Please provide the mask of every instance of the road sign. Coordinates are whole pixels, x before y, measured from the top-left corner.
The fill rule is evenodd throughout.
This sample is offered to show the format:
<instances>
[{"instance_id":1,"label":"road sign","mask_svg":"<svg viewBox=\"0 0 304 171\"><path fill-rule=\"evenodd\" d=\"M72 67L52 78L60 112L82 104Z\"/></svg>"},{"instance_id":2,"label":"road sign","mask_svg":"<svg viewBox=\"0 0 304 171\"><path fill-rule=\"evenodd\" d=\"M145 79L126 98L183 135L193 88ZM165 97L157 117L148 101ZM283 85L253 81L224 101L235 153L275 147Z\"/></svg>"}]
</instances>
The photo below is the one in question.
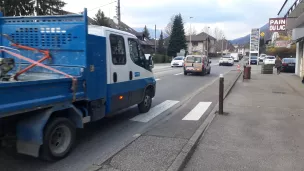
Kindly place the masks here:
<instances>
[{"instance_id":1,"label":"road sign","mask_svg":"<svg viewBox=\"0 0 304 171\"><path fill-rule=\"evenodd\" d=\"M261 32L260 36L263 37L265 36L265 33L263 32Z\"/></svg>"},{"instance_id":2,"label":"road sign","mask_svg":"<svg viewBox=\"0 0 304 171\"><path fill-rule=\"evenodd\" d=\"M250 53L259 53L259 49L260 35L260 30L259 28L255 28L251 30L250 39Z\"/></svg>"}]
</instances>

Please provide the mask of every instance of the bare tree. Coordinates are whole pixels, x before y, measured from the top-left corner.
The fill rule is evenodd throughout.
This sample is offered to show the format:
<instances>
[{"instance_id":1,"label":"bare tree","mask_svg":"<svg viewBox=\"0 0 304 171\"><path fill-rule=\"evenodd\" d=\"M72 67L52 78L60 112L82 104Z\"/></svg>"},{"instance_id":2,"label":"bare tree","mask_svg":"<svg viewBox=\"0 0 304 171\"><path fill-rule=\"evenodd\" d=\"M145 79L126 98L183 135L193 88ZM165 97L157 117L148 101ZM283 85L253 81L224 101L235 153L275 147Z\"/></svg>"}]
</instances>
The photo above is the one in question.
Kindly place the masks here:
<instances>
[{"instance_id":1,"label":"bare tree","mask_svg":"<svg viewBox=\"0 0 304 171\"><path fill-rule=\"evenodd\" d=\"M189 27L186 34L187 36L191 35L192 36L197 34L197 32L194 26L190 26L192 27Z\"/></svg>"},{"instance_id":2,"label":"bare tree","mask_svg":"<svg viewBox=\"0 0 304 171\"><path fill-rule=\"evenodd\" d=\"M202 33L203 32L207 34L211 33L210 32L210 27L206 26L202 29Z\"/></svg>"},{"instance_id":3,"label":"bare tree","mask_svg":"<svg viewBox=\"0 0 304 171\"><path fill-rule=\"evenodd\" d=\"M171 16L170 20L166 27L165 26L165 31L164 29L166 36L170 36L172 31L173 22L174 22L175 15Z\"/></svg>"},{"instance_id":4,"label":"bare tree","mask_svg":"<svg viewBox=\"0 0 304 171\"><path fill-rule=\"evenodd\" d=\"M221 40L224 36L224 32L220 29L217 27L215 27L213 31L212 36L217 40Z\"/></svg>"}]
</instances>

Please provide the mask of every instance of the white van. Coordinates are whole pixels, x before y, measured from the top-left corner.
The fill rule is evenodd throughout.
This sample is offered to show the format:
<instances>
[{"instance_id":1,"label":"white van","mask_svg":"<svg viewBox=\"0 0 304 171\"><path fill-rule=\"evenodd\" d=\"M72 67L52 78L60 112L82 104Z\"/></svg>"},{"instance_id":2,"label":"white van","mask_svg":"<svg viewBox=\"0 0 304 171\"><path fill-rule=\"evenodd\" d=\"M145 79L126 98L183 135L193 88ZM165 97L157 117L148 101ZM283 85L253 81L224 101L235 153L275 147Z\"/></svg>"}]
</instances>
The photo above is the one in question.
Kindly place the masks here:
<instances>
[{"instance_id":1,"label":"white van","mask_svg":"<svg viewBox=\"0 0 304 171\"><path fill-rule=\"evenodd\" d=\"M234 60L234 62L239 62L239 57L238 53L231 53L230 55Z\"/></svg>"}]
</instances>

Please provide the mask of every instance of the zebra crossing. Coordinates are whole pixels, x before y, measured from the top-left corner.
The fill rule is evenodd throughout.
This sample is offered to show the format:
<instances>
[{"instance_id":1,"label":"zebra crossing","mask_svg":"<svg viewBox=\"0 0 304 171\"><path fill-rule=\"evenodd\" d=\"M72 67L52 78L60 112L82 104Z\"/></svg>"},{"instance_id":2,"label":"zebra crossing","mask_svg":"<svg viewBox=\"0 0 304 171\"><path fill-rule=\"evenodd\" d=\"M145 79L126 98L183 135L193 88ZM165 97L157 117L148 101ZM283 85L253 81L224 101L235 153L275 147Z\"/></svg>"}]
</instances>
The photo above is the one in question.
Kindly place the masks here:
<instances>
[{"instance_id":1,"label":"zebra crossing","mask_svg":"<svg viewBox=\"0 0 304 171\"><path fill-rule=\"evenodd\" d=\"M168 110L178 104L181 101L171 100L165 100L165 101L151 108L149 112L142 114L140 114L130 119L132 121L144 123L146 123L150 121L156 117L160 115L164 112ZM199 102L190 112L185 115L185 117L181 120L186 121L197 121L203 116L210 106L211 106L212 102Z\"/></svg>"}]
</instances>

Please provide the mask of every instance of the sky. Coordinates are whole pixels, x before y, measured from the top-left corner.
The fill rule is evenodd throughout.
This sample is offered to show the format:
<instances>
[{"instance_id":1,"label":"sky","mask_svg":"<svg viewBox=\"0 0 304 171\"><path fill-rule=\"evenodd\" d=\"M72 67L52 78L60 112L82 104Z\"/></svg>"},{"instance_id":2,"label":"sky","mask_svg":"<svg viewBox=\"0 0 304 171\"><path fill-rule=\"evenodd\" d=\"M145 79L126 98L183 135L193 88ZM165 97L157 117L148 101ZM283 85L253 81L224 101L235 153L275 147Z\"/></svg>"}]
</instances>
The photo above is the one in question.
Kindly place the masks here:
<instances>
[{"instance_id":1,"label":"sky","mask_svg":"<svg viewBox=\"0 0 304 171\"><path fill-rule=\"evenodd\" d=\"M276 17L278 12L283 4L285 0L148 0L121 0L121 20L131 27L136 28L146 26L153 29L156 24L157 29L163 30L170 20L171 16L181 13L185 24L185 30L188 31L191 23L191 28L196 30L197 33L201 32L205 26L210 27L210 31L217 27L223 30L226 39L230 40L244 36L250 33L251 28L259 28L268 22L269 18ZM88 15L93 18L95 14L100 8L104 12L107 17L113 18L116 14L116 9L117 3L113 0L87 0L75 2L75 0L64 0L67 4L64 9L71 12L81 12L85 6L88 10Z\"/></svg>"}]
</instances>

